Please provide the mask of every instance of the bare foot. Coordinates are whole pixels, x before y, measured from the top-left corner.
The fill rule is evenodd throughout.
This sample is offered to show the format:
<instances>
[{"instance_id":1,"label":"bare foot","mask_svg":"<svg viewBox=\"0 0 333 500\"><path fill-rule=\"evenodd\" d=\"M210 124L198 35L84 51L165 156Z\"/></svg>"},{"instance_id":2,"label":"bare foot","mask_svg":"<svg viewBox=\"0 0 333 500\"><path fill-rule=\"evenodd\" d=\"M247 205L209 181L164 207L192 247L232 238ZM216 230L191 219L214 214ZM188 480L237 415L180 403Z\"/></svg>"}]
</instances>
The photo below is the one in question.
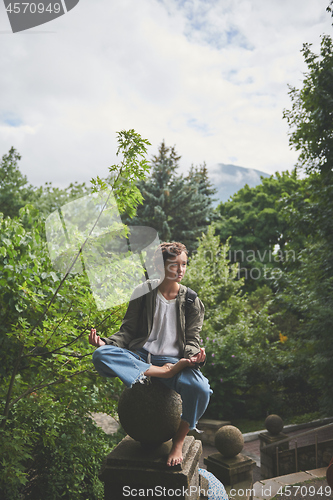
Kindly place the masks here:
<instances>
[{"instance_id":1,"label":"bare foot","mask_svg":"<svg viewBox=\"0 0 333 500\"><path fill-rule=\"evenodd\" d=\"M173 444L167 460L167 466L174 466L180 464L183 460L182 450L185 438L189 430L189 424L185 421L181 419L180 425L173 439Z\"/></svg>"},{"instance_id":2,"label":"bare foot","mask_svg":"<svg viewBox=\"0 0 333 500\"><path fill-rule=\"evenodd\" d=\"M194 365L189 359L182 358L178 362L174 364L170 363L166 363L165 365L161 366L151 365L150 367L144 374L148 376L163 378L171 378L186 367Z\"/></svg>"},{"instance_id":3,"label":"bare foot","mask_svg":"<svg viewBox=\"0 0 333 500\"><path fill-rule=\"evenodd\" d=\"M171 467L171 466L175 466L181 463L183 460L182 450L184 441L180 442L174 442L167 460L167 465Z\"/></svg>"}]
</instances>

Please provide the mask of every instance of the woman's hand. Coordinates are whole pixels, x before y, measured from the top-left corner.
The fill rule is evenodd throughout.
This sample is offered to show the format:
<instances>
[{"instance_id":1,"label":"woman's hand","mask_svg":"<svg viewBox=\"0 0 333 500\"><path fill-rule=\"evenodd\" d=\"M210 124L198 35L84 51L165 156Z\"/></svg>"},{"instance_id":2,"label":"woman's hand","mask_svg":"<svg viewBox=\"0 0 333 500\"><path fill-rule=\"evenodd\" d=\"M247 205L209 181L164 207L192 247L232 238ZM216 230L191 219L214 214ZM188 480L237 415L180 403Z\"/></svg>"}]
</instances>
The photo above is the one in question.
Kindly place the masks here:
<instances>
[{"instance_id":1,"label":"woman's hand","mask_svg":"<svg viewBox=\"0 0 333 500\"><path fill-rule=\"evenodd\" d=\"M193 364L195 364L199 363L204 362L206 357L205 348L200 348L200 349L199 353L194 356L191 357L190 360Z\"/></svg>"},{"instance_id":2,"label":"woman's hand","mask_svg":"<svg viewBox=\"0 0 333 500\"><path fill-rule=\"evenodd\" d=\"M96 330L97 329L92 328L90 333L89 336L89 343L94 346L97 347L99 347L105 345L107 344L102 340L101 339L99 335L97 335Z\"/></svg>"}]
</instances>

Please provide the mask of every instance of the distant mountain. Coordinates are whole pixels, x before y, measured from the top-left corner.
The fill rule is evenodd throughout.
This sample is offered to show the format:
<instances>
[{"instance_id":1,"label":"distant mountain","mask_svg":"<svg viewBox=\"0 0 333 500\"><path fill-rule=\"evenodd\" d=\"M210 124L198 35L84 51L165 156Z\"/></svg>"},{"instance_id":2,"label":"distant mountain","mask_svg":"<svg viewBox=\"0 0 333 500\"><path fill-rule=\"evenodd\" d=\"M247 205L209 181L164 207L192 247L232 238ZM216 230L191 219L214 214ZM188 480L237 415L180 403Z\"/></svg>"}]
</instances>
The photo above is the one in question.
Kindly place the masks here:
<instances>
[{"instance_id":1,"label":"distant mountain","mask_svg":"<svg viewBox=\"0 0 333 500\"><path fill-rule=\"evenodd\" d=\"M270 177L270 175L264 172L258 170L246 168L230 164L225 164L219 163L208 168L208 174L211 181L218 190L215 196L217 200L214 204L215 207L219 202L226 202L230 197L247 184L251 187L254 187L262 182L260 177Z\"/></svg>"}]
</instances>

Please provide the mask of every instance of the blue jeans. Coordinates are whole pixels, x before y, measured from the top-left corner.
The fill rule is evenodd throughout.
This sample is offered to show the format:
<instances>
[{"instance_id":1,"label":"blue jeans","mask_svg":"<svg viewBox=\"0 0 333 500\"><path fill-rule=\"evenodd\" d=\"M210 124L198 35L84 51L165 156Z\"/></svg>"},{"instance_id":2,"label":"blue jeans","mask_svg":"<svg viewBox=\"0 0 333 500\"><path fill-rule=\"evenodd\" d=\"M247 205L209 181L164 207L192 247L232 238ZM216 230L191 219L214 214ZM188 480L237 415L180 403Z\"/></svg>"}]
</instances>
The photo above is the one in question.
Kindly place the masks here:
<instances>
[{"instance_id":1,"label":"blue jeans","mask_svg":"<svg viewBox=\"0 0 333 500\"><path fill-rule=\"evenodd\" d=\"M151 355L151 363L147 362L149 353L143 349L138 350L134 352L126 349L111 345L106 345L96 349L93 355L93 362L96 369L99 374L105 377L119 377L127 387L131 387L134 383L143 381L146 377L144 374L149 368L151 364L161 366L168 362L174 364L180 359L176 357ZM200 370L196 368L187 367L170 379L159 378L159 380L171 389L175 390L181 396L182 402L182 413L181 418L189 424L190 429L195 429L197 423L207 408L212 391L207 378L203 376Z\"/></svg>"}]
</instances>

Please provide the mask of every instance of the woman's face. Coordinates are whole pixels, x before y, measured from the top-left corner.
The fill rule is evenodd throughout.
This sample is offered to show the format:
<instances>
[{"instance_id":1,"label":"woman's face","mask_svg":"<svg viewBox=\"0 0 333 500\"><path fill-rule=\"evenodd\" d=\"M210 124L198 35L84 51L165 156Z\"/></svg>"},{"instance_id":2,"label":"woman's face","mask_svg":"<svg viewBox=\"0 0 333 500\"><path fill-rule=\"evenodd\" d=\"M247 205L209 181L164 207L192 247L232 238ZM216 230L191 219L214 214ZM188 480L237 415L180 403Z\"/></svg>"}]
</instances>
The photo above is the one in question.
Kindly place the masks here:
<instances>
[{"instance_id":1,"label":"woman's face","mask_svg":"<svg viewBox=\"0 0 333 500\"><path fill-rule=\"evenodd\" d=\"M183 278L185 274L186 270L187 262L187 256L184 251L182 253L174 257L167 259L165 263L165 279L173 280L179 283Z\"/></svg>"}]
</instances>

